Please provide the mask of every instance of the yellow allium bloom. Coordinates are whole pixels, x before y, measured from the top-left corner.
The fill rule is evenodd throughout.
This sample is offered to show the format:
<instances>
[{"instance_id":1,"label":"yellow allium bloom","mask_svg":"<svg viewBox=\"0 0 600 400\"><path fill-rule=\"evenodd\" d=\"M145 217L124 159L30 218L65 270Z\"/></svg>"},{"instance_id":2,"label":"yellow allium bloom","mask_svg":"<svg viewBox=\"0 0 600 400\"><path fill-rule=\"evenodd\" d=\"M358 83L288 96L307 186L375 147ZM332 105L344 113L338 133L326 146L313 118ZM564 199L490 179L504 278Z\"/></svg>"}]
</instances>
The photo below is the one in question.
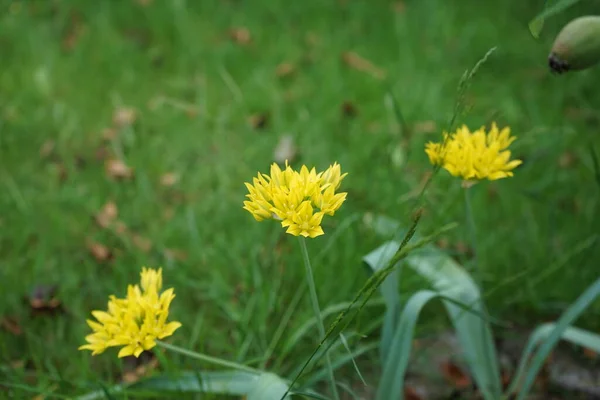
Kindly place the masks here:
<instances>
[{"instance_id":1,"label":"yellow allium bloom","mask_svg":"<svg viewBox=\"0 0 600 400\"><path fill-rule=\"evenodd\" d=\"M523 162L519 160L510 160L511 153L508 149L509 145L517 138L510 135L510 128L506 127L500 130L494 122L488 133L483 126L477 131L472 132L464 125L451 135L444 134L444 141L440 143L427 142L425 150L432 164L440 165L454 176L460 177L466 180L480 180L484 179L495 180L513 176L512 170Z\"/></svg>"},{"instance_id":2,"label":"yellow allium bloom","mask_svg":"<svg viewBox=\"0 0 600 400\"><path fill-rule=\"evenodd\" d=\"M85 338L88 343L79 347L79 350L91 350L93 355L100 354L110 347L123 346L117 357L133 355L137 357L145 350L149 350L156 345L155 340L171 336L181 325L178 321L167 322L170 304L175 296L172 288L160 293L162 286L162 269L157 270L142 268L140 285L129 285L126 298L121 299L110 295L107 311L92 311L92 314L97 321L89 320L87 322L93 332Z\"/></svg>"},{"instance_id":3,"label":"yellow allium bloom","mask_svg":"<svg viewBox=\"0 0 600 400\"><path fill-rule=\"evenodd\" d=\"M299 172L294 170L286 163L283 171L276 163L272 164L269 175L259 173L253 180L253 184L247 183L245 184L249 192L243 208L250 212L257 221L268 219L276 219L281 221L282 227L287 227L287 233L297 236L314 237L324 234L321 225L322 219L325 214L333 216L345 201L347 193L336 193L346 173L342 174L340 165L335 163L324 171L318 172L313 168L309 170L307 166L302 166Z\"/></svg>"}]
</instances>

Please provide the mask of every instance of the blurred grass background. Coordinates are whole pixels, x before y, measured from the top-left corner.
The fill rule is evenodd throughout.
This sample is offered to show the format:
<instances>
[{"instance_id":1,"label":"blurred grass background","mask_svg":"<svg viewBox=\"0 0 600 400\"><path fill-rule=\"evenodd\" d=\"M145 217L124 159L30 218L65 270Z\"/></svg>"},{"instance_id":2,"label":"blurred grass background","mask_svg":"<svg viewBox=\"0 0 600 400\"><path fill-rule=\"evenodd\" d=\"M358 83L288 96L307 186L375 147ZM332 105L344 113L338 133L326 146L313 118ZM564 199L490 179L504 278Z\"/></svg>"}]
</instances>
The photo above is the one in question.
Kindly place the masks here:
<instances>
[{"instance_id":1,"label":"blurred grass background","mask_svg":"<svg viewBox=\"0 0 600 400\"><path fill-rule=\"evenodd\" d=\"M431 169L423 150L425 141L438 140L454 109L458 81L492 46L498 49L477 74L466 97L468 113L457 121L475 128L493 121L509 126L518 139L512 146L514 156L525 161L512 178L475 186L473 195L486 297L492 316L527 326L555 318L598 274L599 190L590 149L599 150L598 69L558 76L550 74L545 62L554 36L571 17L592 11L594 2L585 2L548 21L538 42L528 33L527 22L541 9L543 1L332 1L306 0L301 2L221 0L192 1L128 0L114 1L53 0L3 1L0 20L0 317L18 322L20 333L0 328L0 362L6 369L18 364L28 385L57 389L76 392L99 381L114 382L122 366L111 354L93 358L77 350L89 328L84 324L90 310L104 308L109 294L123 295L127 284L137 281L141 266L163 266L166 286L177 289L172 315L184 325L172 339L176 344L289 375L309 354L315 343L310 338L292 343L288 341L311 316L307 296L294 301L303 272L296 242L274 223L257 223L242 208L246 182L273 162L275 146L283 135L293 136L302 163L323 169L336 160L348 174L342 187L350 193L343 209L325 224L326 235L310 242L322 308L350 300L368 276L360 258L387 238L368 222L381 215L408 224L418 189ZM425 215L418 231L424 234L451 220L462 225L440 243L468 266L470 254L460 184L442 170L425 195ZM42 286L55 285L64 312L40 316L31 309L31 293ZM115 203L124 230L100 228L93 218L107 202ZM108 159L120 160L134 171L132 179L116 180L105 171ZM381 316L381 307L366 310L357 330ZM598 330L598 303L580 324ZM360 360L367 370L375 368L375 350ZM423 285L406 275L405 294ZM395 98L404 121L398 120L390 96ZM342 380L357 381L351 369ZM431 312L432 327L442 322ZM371 63L356 62L356 54Z\"/></svg>"}]
</instances>

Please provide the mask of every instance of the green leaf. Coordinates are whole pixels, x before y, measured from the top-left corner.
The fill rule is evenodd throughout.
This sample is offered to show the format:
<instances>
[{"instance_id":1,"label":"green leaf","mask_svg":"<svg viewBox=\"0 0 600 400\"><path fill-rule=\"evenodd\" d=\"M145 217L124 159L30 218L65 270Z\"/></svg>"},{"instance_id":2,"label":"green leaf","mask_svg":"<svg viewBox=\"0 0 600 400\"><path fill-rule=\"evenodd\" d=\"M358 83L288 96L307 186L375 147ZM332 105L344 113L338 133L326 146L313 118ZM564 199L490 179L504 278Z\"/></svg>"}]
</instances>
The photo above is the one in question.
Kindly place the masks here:
<instances>
[{"instance_id":1,"label":"green leaf","mask_svg":"<svg viewBox=\"0 0 600 400\"><path fill-rule=\"evenodd\" d=\"M581 0L558 0L552 5L548 7L548 1L546 1L543 11L530 21L529 26L530 32L534 38L538 39L544 25L545 19L560 12L573 5Z\"/></svg>"},{"instance_id":2,"label":"green leaf","mask_svg":"<svg viewBox=\"0 0 600 400\"><path fill-rule=\"evenodd\" d=\"M508 392L513 394L519 386L517 400L522 400L528 394L541 367L550 352L561 338L571 341L574 343L586 346L596 350L600 348L600 337L585 331L570 326L579 316L600 294L600 277L566 310L555 324L547 324L537 328L530 337L523 354L517 373L512 382ZM524 372L529 359L534 350L541 342L541 345L533 357L521 384Z\"/></svg>"},{"instance_id":3,"label":"green leaf","mask_svg":"<svg viewBox=\"0 0 600 400\"><path fill-rule=\"evenodd\" d=\"M429 290L425 290L416 293L409 299L403 311L394 336L390 344L389 355L386 360L383 371L382 378L379 384L377 395L377 400L398 399L403 399L404 378L410 356L410 352L414 330L419 314L424 305L431 300L439 296L439 294Z\"/></svg>"},{"instance_id":4,"label":"green leaf","mask_svg":"<svg viewBox=\"0 0 600 400\"><path fill-rule=\"evenodd\" d=\"M466 271L451 258L431 245L427 245L422 251L411 253L405 259L406 265L430 282L440 296L444 298L443 302L453 324L462 347L471 372L485 399L497 399L500 395L500 377L494 344L488 321L481 317L485 312L479 289ZM380 258L380 263L384 264L390 260L383 256L389 256L399 246L398 242L388 242L367 256L366 259L374 259L373 253ZM464 311L471 308L473 312ZM402 315L407 311L406 306ZM385 363L388 367L393 364Z\"/></svg>"},{"instance_id":5,"label":"green leaf","mask_svg":"<svg viewBox=\"0 0 600 400\"><path fill-rule=\"evenodd\" d=\"M269 373L256 374L251 372L237 371L211 372L197 371L184 371L176 374L159 375L127 386L117 385L108 390L113 394L122 393L178 394L185 393L203 393L222 394L240 396L247 396L249 400L280 400L289 387L284 380L273 374ZM105 391L95 391L77 398L77 400L91 400L105 398Z\"/></svg>"},{"instance_id":6,"label":"green leaf","mask_svg":"<svg viewBox=\"0 0 600 400\"><path fill-rule=\"evenodd\" d=\"M386 278L381 285L380 289L386 305L386 309L382 329L382 337L380 347L380 356L382 365L385 365L387 357L389 353L392 339L397 322L400 310L400 301L398 285L400 271L395 268ZM399 243L389 242L387 244L380 247L363 258L363 261L375 272L379 271L387 265L399 247Z\"/></svg>"}]
</instances>

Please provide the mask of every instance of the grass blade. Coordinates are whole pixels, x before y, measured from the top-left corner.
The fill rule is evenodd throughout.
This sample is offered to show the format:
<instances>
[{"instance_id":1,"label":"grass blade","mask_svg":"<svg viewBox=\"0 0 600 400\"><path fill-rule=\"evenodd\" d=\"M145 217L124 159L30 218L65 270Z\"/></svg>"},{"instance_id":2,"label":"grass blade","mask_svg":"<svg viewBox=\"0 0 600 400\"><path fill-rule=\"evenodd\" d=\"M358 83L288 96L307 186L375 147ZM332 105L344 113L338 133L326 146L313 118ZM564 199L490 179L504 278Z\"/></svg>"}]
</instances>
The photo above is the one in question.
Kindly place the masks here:
<instances>
[{"instance_id":1,"label":"grass blade","mask_svg":"<svg viewBox=\"0 0 600 400\"><path fill-rule=\"evenodd\" d=\"M415 325L421 310L429 301L440 295L430 290L424 290L416 293L409 299L402 313L390 347L390 353L384 368L382 378L379 384L377 395L377 400L398 399L403 400L404 376L407 368Z\"/></svg>"},{"instance_id":2,"label":"grass blade","mask_svg":"<svg viewBox=\"0 0 600 400\"><path fill-rule=\"evenodd\" d=\"M598 278L562 315L556 323L549 328L547 325L537 329L531 336L523 354L518 371L509 389L509 393L514 393L518 390L517 400L521 400L525 398L532 386L535 378L539 371L544 361L557 342L569 331L568 337L579 344L583 341L595 345L596 343L590 336L582 333L586 331L576 330L570 326L579 316L600 294L600 278ZM522 386L520 383L530 356L539 342L543 343L533 357L524 376Z\"/></svg>"},{"instance_id":3,"label":"grass blade","mask_svg":"<svg viewBox=\"0 0 600 400\"><path fill-rule=\"evenodd\" d=\"M560 0L556 1L552 6L548 6L548 0L547 0L544 7L543 11L530 21L529 26L530 32L534 38L538 39L544 25L545 19L560 12L573 5L580 1L578 0Z\"/></svg>"}]
</instances>

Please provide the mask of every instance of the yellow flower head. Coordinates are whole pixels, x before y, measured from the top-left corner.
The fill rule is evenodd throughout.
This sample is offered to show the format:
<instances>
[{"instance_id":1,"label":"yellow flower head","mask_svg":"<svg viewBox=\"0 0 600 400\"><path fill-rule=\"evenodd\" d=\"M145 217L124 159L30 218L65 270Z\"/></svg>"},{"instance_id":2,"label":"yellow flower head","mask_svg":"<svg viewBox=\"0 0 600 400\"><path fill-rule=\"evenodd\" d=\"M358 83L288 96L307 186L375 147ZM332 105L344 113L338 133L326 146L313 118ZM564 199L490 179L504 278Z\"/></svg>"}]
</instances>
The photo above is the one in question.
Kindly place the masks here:
<instances>
[{"instance_id":1,"label":"yellow flower head","mask_svg":"<svg viewBox=\"0 0 600 400\"><path fill-rule=\"evenodd\" d=\"M243 208L250 212L257 221L268 219L276 219L281 221L282 226L287 228L286 232L296 236L315 237L324 234L321 225L322 219L325 214L333 216L345 200L347 193L336 192L347 173L342 174L340 165L335 163L324 171L317 173L316 168L309 169L303 165L299 171L293 170L287 162L283 171L276 163L272 164L269 175L259 173L253 180L253 184L247 183L245 184L249 192Z\"/></svg>"},{"instance_id":2,"label":"yellow flower head","mask_svg":"<svg viewBox=\"0 0 600 400\"><path fill-rule=\"evenodd\" d=\"M427 142L425 150L432 164L440 165L454 176L460 177L466 180L480 180L484 179L495 180L513 176L512 170L523 162L519 160L510 160L511 153L507 148L517 138L510 135L510 128L506 127L500 130L494 122L487 134L484 127L474 132L470 132L468 128L464 125L451 135L444 134L444 141L440 143Z\"/></svg>"},{"instance_id":3,"label":"yellow flower head","mask_svg":"<svg viewBox=\"0 0 600 400\"><path fill-rule=\"evenodd\" d=\"M155 340L171 336L182 324L175 321L167 323L170 303L175 296L173 289L168 289L161 293L162 283L162 269L157 270L142 268L141 277L141 288L137 285L129 285L126 298L121 299L110 295L107 311L91 311L96 321L91 320L87 321L93 332L85 338L88 343L79 347L79 350L91 350L93 355L100 354L110 347L123 346L117 357L133 355L137 357L145 350L149 350L156 345Z\"/></svg>"}]
</instances>

